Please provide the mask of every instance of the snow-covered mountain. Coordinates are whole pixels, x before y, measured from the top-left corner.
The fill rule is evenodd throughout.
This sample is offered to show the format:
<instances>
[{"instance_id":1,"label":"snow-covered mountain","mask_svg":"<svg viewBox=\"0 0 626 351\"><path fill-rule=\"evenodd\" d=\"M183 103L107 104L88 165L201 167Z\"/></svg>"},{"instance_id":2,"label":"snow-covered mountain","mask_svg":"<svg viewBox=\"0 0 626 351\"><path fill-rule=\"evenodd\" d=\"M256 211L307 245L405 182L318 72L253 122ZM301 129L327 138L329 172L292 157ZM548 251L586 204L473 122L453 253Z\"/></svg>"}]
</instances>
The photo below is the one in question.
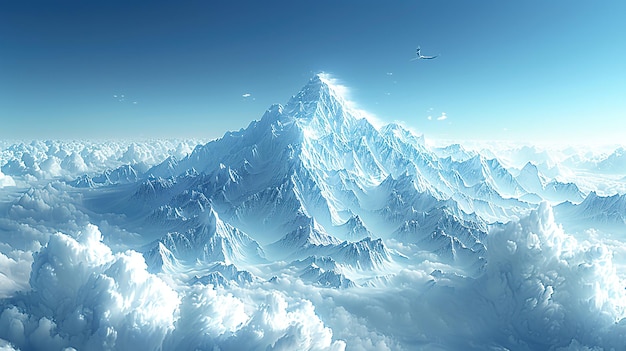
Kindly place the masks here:
<instances>
[{"instance_id":1,"label":"snow-covered mountain","mask_svg":"<svg viewBox=\"0 0 626 351\"><path fill-rule=\"evenodd\" d=\"M0 156L0 349L134 349L140 344L152 349L334 349L620 349L624 340L624 263L618 254L626 223L626 196L609 190L620 189L621 173L590 174L583 178L570 177L598 168L603 160L619 161L619 149L613 157L568 150L557 153L537 148L469 149L458 144L431 148L425 139L394 123L377 128L343 99L342 88L324 75L316 75L284 105L275 104L247 127L191 149L192 142L124 142L108 144L40 142L7 146ZM574 228L577 237L568 236L562 228ZM613 182L600 188L606 178ZM609 233L604 242L599 233Z\"/></svg>"},{"instance_id":2,"label":"snow-covered mountain","mask_svg":"<svg viewBox=\"0 0 626 351\"><path fill-rule=\"evenodd\" d=\"M608 156L598 163L597 167L600 171L613 174L626 174L626 149L622 147L615 150Z\"/></svg>"},{"instance_id":3,"label":"snow-covered mountain","mask_svg":"<svg viewBox=\"0 0 626 351\"><path fill-rule=\"evenodd\" d=\"M575 183L563 183L555 179L549 179L542 174L536 166L529 161L522 169L516 178L519 184L530 194L538 195L540 199L558 203L566 201L575 202L583 201L584 195Z\"/></svg>"},{"instance_id":4,"label":"snow-covered mountain","mask_svg":"<svg viewBox=\"0 0 626 351\"><path fill-rule=\"evenodd\" d=\"M151 249L147 251L146 256L150 262L164 262L171 259L170 252L176 260L194 264L198 262L204 263L217 262L223 262L227 264L246 262L256 263L264 261L264 254L258 243L237 229L222 221L211 207L199 210L199 214L182 223L180 227L189 228L185 231L177 231L169 232L153 244Z\"/></svg>"},{"instance_id":5,"label":"snow-covered mountain","mask_svg":"<svg viewBox=\"0 0 626 351\"><path fill-rule=\"evenodd\" d=\"M70 180L86 175L93 177L106 176L102 173L111 172L114 168L131 166L145 172L146 168L162 162L168 157L181 158L190 153L201 140L159 140L135 142L121 141L57 141L48 140L42 141L22 142L10 145L0 151L0 168L3 174L16 178L18 182L26 181L25 176L34 177L38 179L49 179L60 178Z\"/></svg>"},{"instance_id":6,"label":"snow-covered mountain","mask_svg":"<svg viewBox=\"0 0 626 351\"><path fill-rule=\"evenodd\" d=\"M119 195L126 199L119 212L144 216L142 227L160 235L145 254L159 267L175 258L176 262L211 261L239 264L254 257L270 260L303 259L310 256L331 258L336 262L364 270L379 270L395 261L383 239L390 238L418 245L448 262L464 261L479 266L485 255L484 241L488 223L522 215L543 199L555 201L581 201L583 196L575 185L560 183L544 177L530 162L515 177L497 159L466 151L460 146L430 150L422 139L395 123L378 129L348 106L337 88L322 75L316 75L284 105L272 105L259 120L236 132L228 132L221 138L197 147L183 159L171 157L147 170L137 172L130 166L96 176L79 178L75 186L112 185L136 181L135 190ZM138 153L131 146L123 157Z\"/></svg>"},{"instance_id":7,"label":"snow-covered mountain","mask_svg":"<svg viewBox=\"0 0 626 351\"><path fill-rule=\"evenodd\" d=\"M320 76L316 76L284 106L274 104L261 118L240 131L227 133L221 138L199 147L180 161L170 158L144 172L145 181L139 182L130 206L153 207L147 221L168 228L165 238L157 241L180 260L188 261L191 248L198 246L211 249L196 250L199 259L229 260L227 255L240 249L224 247L242 241L224 240L217 244L206 236L206 226L191 228L206 206L210 203L211 218L219 216L225 226L255 240L267 249L268 259L301 258L313 255L331 257L338 262L353 265L360 269L375 269L393 260L382 241L374 239L389 237L408 221L421 222L425 236L440 230L471 248L480 245L480 234L485 232L484 221L472 213L471 202L463 204L463 210L452 195L459 193L474 199L484 198L484 193L473 192L472 186L479 182L497 190L513 193L521 191L511 175L494 160L484 160L477 156L463 161L443 160L426 148L423 140L398 125L389 125L379 130L352 111L330 83ZM191 192L204 203L182 203L181 198L189 197ZM160 246L155 244L150 254L160 252ZM505 200L495 207L507 207ZM431 246L433 251L442 251L440 247Z\"/></svg>"},{"instance_id":8,"label":"snow-covered mountain","mask_svg":"<svg viewBox=\"0 0 626 351\"><path fill-rule=\"evenodd\" d=\"M595 192L591 192L581 203L575 204L568 202L563 203L555 207L555 216L570 224L577 224L578 228L582 224L585 226L593 225L593 227L616 229L621 233L626 232L626 195L598 196Z\"/></svg>"},{"instance_id":9,"label":"snow-covered mountain","mask_svg":"<svg viewBox=\"0 0 626 351\"><path fill-rule=\"evenodd\" d=\"M293 266L299 269L299 277L309 282L323 287L342 288L348 288L357 286L357 284L348 278L342 273L342 269L338 263L333 259L329 257L324 257L310 256L303 260L299 260L292 262Z\"/></svg>"}]
</instances>

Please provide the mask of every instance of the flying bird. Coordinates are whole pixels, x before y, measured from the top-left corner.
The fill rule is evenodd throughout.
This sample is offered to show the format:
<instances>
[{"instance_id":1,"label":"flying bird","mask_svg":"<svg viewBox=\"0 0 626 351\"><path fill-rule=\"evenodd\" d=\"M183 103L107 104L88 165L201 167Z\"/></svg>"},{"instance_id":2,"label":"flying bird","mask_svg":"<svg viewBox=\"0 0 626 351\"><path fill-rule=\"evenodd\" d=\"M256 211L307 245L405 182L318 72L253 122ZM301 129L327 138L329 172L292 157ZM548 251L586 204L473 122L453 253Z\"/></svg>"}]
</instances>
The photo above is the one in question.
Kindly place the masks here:
<instances>
[{"instance_id":1,"label":"flying bird","mask_svg":"<svg viewBox=\"0 0 626 351\"><path fill-rule=\"evenodd\" d=\"M439 56L439 55L430 56L426 56L421 54L421 50L419 46L418 45L416 52L417 57L414 58L410 61L412 61L420 59L433 59Z\"/></svg>"}]
</instances>

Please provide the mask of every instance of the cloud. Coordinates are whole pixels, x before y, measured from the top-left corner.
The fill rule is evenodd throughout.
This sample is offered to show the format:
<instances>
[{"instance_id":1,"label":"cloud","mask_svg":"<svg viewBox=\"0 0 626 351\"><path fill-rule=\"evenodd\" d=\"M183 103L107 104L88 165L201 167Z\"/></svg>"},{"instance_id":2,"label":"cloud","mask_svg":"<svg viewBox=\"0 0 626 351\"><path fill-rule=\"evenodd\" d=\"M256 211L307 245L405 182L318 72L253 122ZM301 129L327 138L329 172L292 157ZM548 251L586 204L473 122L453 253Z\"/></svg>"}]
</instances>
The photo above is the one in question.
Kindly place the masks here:
<instances>
[{"instance_id":1,"label":"cloud","mask_svg":"<svg viewBox=\"0 0 626 351\"><path fill-rule=\"evenodd\" d=\"M112 94L113 98L117 100L118 102L122 102L122 103L127 101L128 100L130 99L124 94ZM137 103L135 102L133 101L133 103Z\"/></svg>"},{"instance_id":2,"label":"cloud","mask_svg":"<svg viewBox=\"0 0 626 351\"><path fill-rule=\"evenodd\" d=\"M350 111L355 117L367 119L375 128L379 129L387 123L377 116L368 111L360 108L354 101L350 100L350 91L348 87L344 85L336 78L329 73L325 72L320 72L318 75L322 81L329 85L336 95L338 97L343 100Z\"/></svg>"},{"instance_id":3,"label":"cloud","mask_svg":"<svg viewBox=\"0 0 626 351\"><path fill-rule=\"evenodd\" d=\"M246 93L242 95L242 97L247 98L251 96L251 94L250 93Z\"/></svg>"},{"instance_id":4,"label":"cloud","mask_svg":"<svg viewBox=\"0 0 626 351\"><path fill-rule=\"evenodd\" d=\"M486 274L476 282L476 287L486 299L492 302L492 311L498 316L500 321L504 320L519 334L518 339L545 345L566 346L573 340L590 347L601 346L608 348L617 348L626 341L626 324L614 324L626 317L626 294L623 283L616 274L611 252L604 246L578 242L575 238L564 233L562 228L555 223L552 210L546 203L542 203L537 210L518 222L512 222L493 231L488 237L488 262Z\"/></svg>"},{"instance_id":5,"label":"cloud","mask_svg":"<svg viewBox=\"0 0 626 351\"><path fill-rule=\"evenodd\" d=\"M366 349L376 349L375 344L392 349L418 345L423 349L506 349L525 350L549 348L558 349L619 349L626 341L626 292L613 264L611 252L605 246L579 242L556 224L550 206L544 203L526 217L494 229L487 237L487 263L482 274L475 278L435 269L436 265L425 261L420 265L404 269L391 278L392 289L333 291L323 300L331 303L321 315L326 318L335 335L345 340L348 345L370 345Z\"/></svg>"},{"instance_id":6,"label":"cloud","mask_svg":"<svg viewBox=\"0 0 626 351\"><path fill-rule=\"evenodd\" d=\"M357 118L364 118L370 123L377 129L379 129L385 125L387 124L387 123L377 116L365 110L353 106L352 105L351 110Z\"/></svg>"},{"instance_id":7,"label":"cloud","mask_svg":"<svg viewBox=\"0 0 626 351\"><path fill-rule=\"evenodd\" d=\"M17 185L16 184L12 177L4 174L0 170L0 189L4 187L13 186Z\"/></svg>"},{"instance_id":8,"label":"cloud","mask_svg":"<svg viewBox=\"0 0 626 351\"><path fill-rule=\"evenodd\" d=\"M50 313L44 316L38 309L20 312L13 307L6 307L0 315L0 337L24 349L31 349L73 347L79 349L129 349L140 346L157 350L165 337L174 327L174 320L179 302L178 295L159 278L147 272L143 258L139 253L131 251L114 254L102 241L102 236L97 227L89 225L74 238L60 233L52 235L47 245L34 258L30 280L31 291L22 297L28 306L40 306Z\"/></svg>"},{"instance_id":9,"label":"cloud","mask_svg":"<svg viewBox=\"0 0 626 351\"><path fill-rule=\"evenodd\" d=\"M445 112L442 112L441 116L437 117L437 120L440 121L446 120L448 118Z\"/></svg>"},{"instance_id":10,"label":"cloud","mask_svg":"<svg viewBox=\"0 0 626 351\"><path fill-rule=\"evenodd\" d=\"M30 271L30 267L32 263L32 252L19 250L12 250L5 254L0 251L0 298L5 298L13 296L18 291L23 291L27 290Z\"/></svg>"},{"instance_id":11,"label":"cloud","mask_svg":"<svg viewBox=\"0 0 626 351\"><path fill-rule=\"evenodd\" d=\"M349 99L349 88L341 83L340 80L334 77L330 73L322 72L317 74L323 82L329 85L338 96L343 98L346 102L350 102Z\"/></svg>"},{"instance_id":12,"label":"cloud","mask_svg":"<svg viewBox=\"0 0 626 351\"><path fill-rule=\"evenodd\" d=\"M494 227L484 239L486 263L479 274L469 277L460 266L439 262L436 255L425 253L413 244L384 242L392 249L412 254L405 265L376 278L377 288L359 287L341 290L306 284L299 277L282 272L276 280L258 276L248 285L224 287L189 283L190 271L150 274L142 255L128 248L128 241L117 240L124 231L113 224L90 225L78 190L56 180L43 185L39 180L4 207L6 211L0 223L0 350L91 349L131 349L140 346L150 349L291 349L334 350L463 349L566 350L621 349L626 342L626 292L614 261L626 248L616 239L612 247L576 240L555 222L551 207L545 203L519 219ZM193 149L194 143L119 143L107 145L48 143L18 146L22 171L47 177L46 172L63 172L86 165L90 171L123 160L155 162L172 149L183 155ZM593 241L597 235L589 232L585 239ZM56 169L67 158L66 168ZM102 215L113 221L118 215Z\"/></svg>"},{"instance_id":13,"label":"cloud","mask_svg":"<svg viewBox=\"0 0 626 351\"><path fill-rule=\"evenodd\" d=\"M394 74L391 72L387 72L386 75L391 76Z\"/></svg>"},{"instance_id":14,"label":"cloud","mask_svg":"<svg viewBox=\"0 0 626 351\"><path fill-rule=\"evenodd\" d=\"M414 137L418 137L423 134L412 126L409 125L405 122L400 120L396 120L392 122L400 126L404 129L410 132L413 136Z\"/></svg>"},{"instance_id":15,"label":"cloud","mask_svg":"<svg viewBox=\"0 0 626 351\"><path fill-rule=\"evenodd\" d=\"M26 264L26 253L0 255L0 267L7 267L23 277L29 272L28 287L21 295L0 301L0 346L10 349L131 349L140 345L149 349L281 349L342 350L346 348L366 350L409 349L418 345L423 349L533 349L547 347L568 349L620 348L626 341L626 324L618 322L626 316L626 293L614 266L611 252L605 246L576 241L555 223L551 208L545 203L520 220L494 227L485 240L487 261L482 274L474 278L452 273L455 269L435 261L427 255L387 277L389 287L336 290L307 285L296 277L279 278L276 282L256 281L247 286L225 288L199 284L174 283L179 278L149 274L142 256L133 250L112 251L103 241L99 227L88 225L71 235L57 233L50 236L46 245ZM395 249L411 250L410 246L396 242ZM33 193L31 199L44 198Z\"/></svg>"},{"instance_id":16,"label":"cloud","mask_svg":"<svg viewBox=\"0 0 626 351\"><path fill-rule=\"evenodd\" d=\"M127 163L142 163L149 166L162 161L172 154L179 159L184 157L197 145L203 141L190 139L188 140L110 141L105 143L88 141L56 141L52 140L13 145L1 153L0 188L11 186L30 187L25 178L28 174L40 180L53 178L72 179L88 172L92 174L119 167ZM128 150L129 155L125 155Z\"/></svg>"},{"instance_id":17,"label":"cloud","mask_svg":"<svg viewBox=\"0 0 626 351\"><path fill-rule=\"evenodd\" d=\"M110 349L131 350L140 347L148 350L167 349L255 349L282 350L291 349L314 350L345 350L345 342L333 340L332 330L324 325L310 301L291 298L278 291L260 291L251 293L245 290L233 291L241 296L207 285L196 284L177 291L156 275L149 273L142 255L132 250L116 253L102 242L102 234L96 226L90 224L74 236L58 233L51 236L46 246L34 256L30 278L30 290L15 300L0 301L0 340L21 349L62 349L68 347L79 349L102 350Z\"/></svg>"},{"instance_id":18,"label":"cloud","mask_svg":"<svg viewBox=\"0 0 626 351\"><path fill-rule=\"evenodd\" d=\"M0 340L0 351L16 351L16 349L8 341L1 339Z\"/></svg>"}]
</instances>

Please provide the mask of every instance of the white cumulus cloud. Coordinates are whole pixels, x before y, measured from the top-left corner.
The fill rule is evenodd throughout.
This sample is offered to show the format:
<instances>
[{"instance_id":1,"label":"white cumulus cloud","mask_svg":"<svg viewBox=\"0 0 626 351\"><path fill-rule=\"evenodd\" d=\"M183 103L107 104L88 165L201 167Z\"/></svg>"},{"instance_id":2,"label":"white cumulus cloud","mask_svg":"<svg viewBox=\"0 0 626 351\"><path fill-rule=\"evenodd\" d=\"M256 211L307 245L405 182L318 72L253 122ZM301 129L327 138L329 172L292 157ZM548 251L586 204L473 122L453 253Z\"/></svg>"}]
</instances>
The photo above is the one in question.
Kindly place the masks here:
<instances>
[{"instance_id":1,"label":"white cumulus cloud","mask_svg":"<svg viewBox=\"0 0 626 351\"><path fill-rule=\"evenodd\" d=\"M0 316L0 338L10 341L18 347L26 349L37 349L69 347L97 350L110 349L132 349L140 346L151 350L159 348L164 338L173 328L179 302L178 294L157 277L147 272L142 255L132 251L114 254L102 241L102 237L97 227L89 224L76 238L60 233L52 235L47 245L35 256L30 279L31 291L22 297L28 305L42 307L24 311L11 306L4 309Z\"/></svg>"},{"instance_id":2,"label":"white cumulus cloud","mask_svg":"<svg viewBox=\"0 0 626 351\"><path fill-rule=\"evenodd\" d=\"M119 350L200 349L335 350L345 350L345 342L334 340L332 330L324 325L311 301L290 298L278 291L252 293L262 300L250 299L246 291L238 291L244 295L240 297L209 285L196 284L178 291L157 276L148 272L143 256L132 250L116 253L102 242L102 234L96 226L90 224L74 236L58 233L51 236L47 244L35 255L29 282L31 287L13 303L9 299L0 304L0 339L8 349L13 347L30 350L60 349ZM5 258L0 260L1 267L7 266Z\"/></svg>"}]
</instances>

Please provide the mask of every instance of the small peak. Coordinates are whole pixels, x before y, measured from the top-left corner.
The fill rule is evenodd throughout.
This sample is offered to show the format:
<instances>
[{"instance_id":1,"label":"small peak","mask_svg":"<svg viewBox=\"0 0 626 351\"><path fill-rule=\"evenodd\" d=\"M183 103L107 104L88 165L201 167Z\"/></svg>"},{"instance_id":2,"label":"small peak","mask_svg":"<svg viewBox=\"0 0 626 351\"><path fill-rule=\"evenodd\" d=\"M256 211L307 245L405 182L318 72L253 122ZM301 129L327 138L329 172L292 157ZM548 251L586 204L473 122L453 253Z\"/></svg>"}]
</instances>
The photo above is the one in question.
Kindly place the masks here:
<instances>
[{"instance_id":1,"label":"small peak","mask_svg":"<svg viewBox=\"0 0 626 351\"><path fill-rule=\"evenodd\" d=\"M332 92L332 93L337 99L343 100L348 98L348 88L340 83L339 80L326 73L320 73L315 76Z\"/></svg>"},{"instance_id":2,"label":"small peak","mask_svg":"<svg viewBox=\"0 0 626 351\"><path fill-rule=\"evenodd\" d=\"M296 95L292 97L292 101L316 101L326 95L330 95L331 91L330 85L322 79L319 74L311 78L308 82Z\"/></svg>"},{"instance_id":3,"label":"small peak","mask_svg":"<svg viewBox=\"0 0 626 351\"><path fill-rule=\"evenodd\" d=\"M532 162L528 161L522 169L522 172L527 172L538 173L538 169L537 168Z\"/></svg>"},{"instance_id":4,"label":"small peak","mask_svg":"<svg viewBox=\"0 0 626 351\"><path fill-rule=\"evenodd\" d=\"M310 83L321 84L323 84L329 87L334 87L338 85L337 80L327 73L322 72L316 74L310 79Z\"/></svg>"},{"instance_id":5,"label":"small peak","mask_svg":"<svg viewBox=\"0 0 626 351\"><path fill-rule=\"evenodd\" d=\"M325 80L322 73L317 73L319 74L316 74L310 79L308 84L317 85L322 84L326 84Z\"/></svg>"},{"instance_id":6,"label":"small peak","mask_svg":"<svg viewBox=\"0 0 626 351\"><path fill-rule=\"evenodd\" d=\"M283 106L280 104L274 103L276 104L272 104L266 111L266 113L277 114L281 114L283 111Z\"/></svg>"},{"instance_id":7,"label":"small peak","mask_svg":"<svg viewBox=\"0 0 626 351\"><path fill-rule=\"evenodd\" d=\"M279 120L282 116L284 109L284 107L280 104L272 104L265 112L260 120L265 121L270 121L270 123L274 121ZM252 125L256 122L252 122L251 125Z\"/></svg>"}]
</instances>

